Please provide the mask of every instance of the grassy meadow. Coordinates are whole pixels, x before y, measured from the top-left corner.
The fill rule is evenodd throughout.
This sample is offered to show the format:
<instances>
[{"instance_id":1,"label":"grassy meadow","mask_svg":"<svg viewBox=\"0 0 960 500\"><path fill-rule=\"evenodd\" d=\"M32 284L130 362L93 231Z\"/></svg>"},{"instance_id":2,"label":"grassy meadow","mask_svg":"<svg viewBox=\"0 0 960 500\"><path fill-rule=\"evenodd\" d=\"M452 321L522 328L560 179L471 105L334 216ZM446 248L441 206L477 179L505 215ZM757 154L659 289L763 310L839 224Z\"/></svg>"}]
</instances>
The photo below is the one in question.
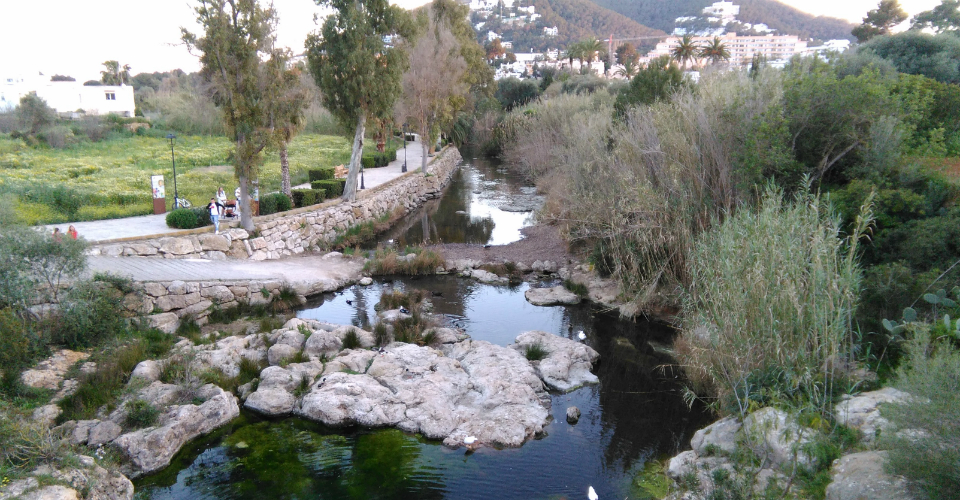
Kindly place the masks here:
<instances>
[{"instance_id":1,"label":"grassy meadow","mask_svg":"<svg viewBox=\"0 0 960 500\"><path fill-rule=\"evenodd\" d=\"M174 193L169 140L138 136L83 143L63 149L27 146L22 140L0 134L0 198L7 217L11 207L21 223L32 224L107 219L152 213L150 175L164 174L167 191L167 208L171 209ZM176 140L177 185L180 196L195 205L201 205L215 194L218 185L222 185L231 197L237 185L231 164L232 143L226 137L184 136ZM351 147L347 139L337 136L304 134L294 138L288 149L293 184L307 182L307 169L347 163ZM280 186L279 154L275 151L269 151L260 175L261 193L276 191Z\"/></svg>"}]
</instances>

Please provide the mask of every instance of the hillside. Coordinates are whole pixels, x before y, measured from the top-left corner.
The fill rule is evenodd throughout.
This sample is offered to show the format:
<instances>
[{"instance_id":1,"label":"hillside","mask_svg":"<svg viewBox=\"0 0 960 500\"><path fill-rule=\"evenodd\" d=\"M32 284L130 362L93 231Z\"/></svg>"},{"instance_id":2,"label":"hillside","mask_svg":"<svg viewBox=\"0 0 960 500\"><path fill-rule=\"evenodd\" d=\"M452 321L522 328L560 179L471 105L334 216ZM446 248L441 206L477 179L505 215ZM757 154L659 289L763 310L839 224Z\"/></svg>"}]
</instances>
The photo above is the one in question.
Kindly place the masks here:
<instances>
[{"instance_id":1,"label":"hillside","mask_svg":"<svg viewBox=\"0 0 960 500\"><path fill-rule=\"evenodd\" d=\"M762 23L784 34L791 34L803 37L823 40L844 38L853 40L851 32L854 25L844 20L821 16L813 16L773 0L734 0L741 7L738 19L753 24ZM711 5L715 0L591 0L596 4L624 15L641 24L667 32L672 32L676 17L699 15L704 7Z\"/></svg>"},{"instance_id":2,"label":"hillside","mask_svg":"<svg viewBox=\"0 0 960 500\"><path fill-rule=\"evenodd\" d=\"M482 44L486 42L485 37L488 30L492 30L501 34L503 39L513 42L513 50L517 52L540 51L550 48L565 48L568 44L589 38L607 39L612 33L619 37L630 36L664 35L665 32L647 27L623 15L600 6L588 0L526 0L523 5L532 5L542 17L535 22L522 27L507 26L492 18L477 32ZM554 37L543 37L543 27L558 27L559 36Z\"/></svg>"}]
</instances>

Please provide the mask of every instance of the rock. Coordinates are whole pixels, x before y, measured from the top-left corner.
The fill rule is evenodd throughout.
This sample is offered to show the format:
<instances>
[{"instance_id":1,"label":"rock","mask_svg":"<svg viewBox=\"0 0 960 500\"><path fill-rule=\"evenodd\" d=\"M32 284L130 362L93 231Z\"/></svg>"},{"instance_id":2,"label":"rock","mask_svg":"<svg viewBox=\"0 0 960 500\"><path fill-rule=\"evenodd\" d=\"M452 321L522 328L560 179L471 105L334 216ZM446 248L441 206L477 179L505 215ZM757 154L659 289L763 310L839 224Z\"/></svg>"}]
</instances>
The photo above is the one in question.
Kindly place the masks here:
<instances>
[{"instance_id":1,"label":"rock","mask_svg":"<svg viewBox=\"0 0 960 500\"><path fill-rule=\"evenodd\" d=\"M101 422L98 420L82 420L77 422L76 421L76 426L70 435L70 442L74 444L86 444L88 440L90 430Z\"/></svg>"},{"instance_id":2,"label":"rock","mask_svg":"<svg viewBox=\"0 0 960 500\"><path fill-rule=\"evenodd\" d=\"M4 500L16 498L22 498L21 495L28 491L33 490L39 487L39 483L35 477L30 477L18 480L12 482L8 485L0 489L0 500Z\"/></svg>"},{"instance_id":3,"label":"rock","mask_svg":"<svg viewBox=\"0 0 960 500\"><path fill-rule=\"evenodd\" d=\"M770 407L766 407L752 413L744 419L743 428L745 434L748 438L754 451L758 456L776 466L792 461L795 455L798 462L805 465L809 463L810 459L808 455L802 451L802 445L808 442L813 431L803 429L784 411Z\"/></svg>"},{"instance_id":4,"label":"rock","mask_svg":"<svg viewBox=\"0 0 960 500\"><path fill-rule=\"evenodd\" d=\"M163 413L157 426L121 435L113 442L130 460L132 474L138 475L152 472L169 465L171 459L181 448L184 444L225 424L239 415L239 407L235 396L217 387L209 385L203 388L214 394L199 406L192 404L173 406Z\"/></svg>"},{"instance_id":5,"label":"rock","mask_svg":"<svg viewBox=\"0 0 960 500\"><path fill-rule=\"evenodd\" d=\"M567 408L566 413L566 419L568 423L572 424L576 424L579 420L581 413L578 407L572 406Z\"/></svg>"},{"instance_id":6,"label":"rock","mask_svg":"<svg viewBox=\"0 0 960 500\"><path fill-rule=\"evenodd\" d=\"M527 301L534 305L543 306L562 304L572 305L580 302L580 297L562 286L558 286L550 288L530 288L525 293L525 297Z\"/></svg>"},{"instance_id":7,"label":"rock","mask_svg":"<svg viewBox=\"0 0 960 500\"><path fill-rule=\"evenodd\" d=\"M363 286L369 286L373 284L373 279L369 277L364 277L359 280L359 284Z\"/></svg>"},{"instance_id":8,"label":"rock","mask_svg":"<svg viewBox=\"0 0 960 500\"><path fill-rule=\"evenodd\" d=\"M700 456L708 456L712 454L708 448L715 449L727 453L732 453L736 447L736 437L738 432L741 428L742 424L732 417L727 417L697 431L691 441L691 445L694 451Z\"/></svg>"},{"instance_id":9,"label":"rock","mask_svg":"<svg viewBox=\"0 0 960 500\"><path fill-rule=\"evenodd\" d=\"M869 451L844 456L834 462L832 469L833 481L826 487L826 500L859 500L863 499L880 500L912 500L904 478L887 474L883 467L887 453L883 451Z\"/></svg>"},{"instance_id":10,"label":"rock","mask_svg":"<svg viewBox=\"0 0 960 500\"><path fill-rule=\"evenodd\" d=\"M529 346L540 345L548 352L547 356L541 360L532 362L537 374L547 386L553 389L566 392L585 385L598 383L599 379L590 371L594 362L599 358L599 353L587 345L545 332L539 331L529 331L519 335L509 347L524 355Z\"/></svg>"},{"instance_id":11,"label":"rock","mask_svg":"<svg viewBox=\"0 0 960 500\"><path fill-rule=\"evenodd\" d=\"M670 459L666 471L667 475L674 480L679 480L687 472L692 469L698 457L694 451L690 450L679 453Z\"/></svg>"},{"instance_id":12,"label":"rock","mask_svg":"<svg viewBox=\"0 0 960 500\"><path fill-rule=\"evenodd\" d=\"M90 354L63 349L55 353L50 357L38 363L35 368L24 371L21 375L21 379L24 384L30 387L54 390L58 389L65 373L75 364L80 361L89 357Z\"/></svg>"},{"instance_id":13,"label":"rock","mask_svg":"<svg viewBox=\"0 0 960 500\"><path fill-rule=\"evenodd\" d=\"M32 415L32 419L48 427L53 426L57 418L62 412L59 406L55 404L48 404L35 409Z\"/></svg>"},{"instance_id":14,"label":"rock","mask_svg":"<svg viewBox=\"0 0 960 500\"><path fill-rule=\"evenodd\" d=\"M321 330L312 334L305 342L304 353L312 358L317 358L324 356L331 358L335 356L342 348L342 341L341 337L331 332Z\"/></svg>"},{"instance_id":15,"label":"rock","mask_svg":"<svg viewBox=\"0 0 960 500\"><path fill-rule=\"evenodd\" d=\"M207 234L199 235L199 240L202 250L207 251L215 251L226 252L230 250L230 242L224 235Z\"/></svg>"},{"instance_id":16,"label":"rock","mask_svg":"<svg viewBox=\"0 0 960 500\"><path fill-rule=\"evenodd\" d=\"M166 333L175 333L179 326L179 318L176 313L170 312L163 313L160 313L147 316L148 323L151 327L156 328Z\"/></svg>"},{"instance_id":17,"label":"rock","mask_svg":"<svg viewBox=\"0 0 960 500\"><path fill-rule=\"evenodd\" d=\"M271 366L279 365L295 357L300 351L300 349L286 344L278 344L270 347L267 354L268 362Z\"/></svg>"},{"instance_id":18,"label":"rock","mask_svg":"<svg viewBox=\"0 0 960 500\"><path fill-rule=\"evenodd\" d=\"M81 498L76 490L58 485L44 487L40 489L32 491L21 496L18 500L78 500Z\"/></svg>"},{"instance_id":19,"label":"rock","mask_svg":"<svg viewBox=\"0 0 960 500\"><path fill-rule=\"evenodd\" d=\"M90 429L87 442L88 446L94 447L103 444L105 444L117 438L122 432L122 428L114 422L108 420L101 422Z\"/></svg>"},{"instance_id":20,"label":"rock","mask_svg":"<svg viewBox=\"0 0 960 500\"><path fill-rule=\"evenodd\" d=\"M321 260L332 260L341 259L345 256L340 252L331 252L324 254L321 258Z\"/></svg>"},{"instance_id":21,"label":"rock","mask_svg":"<svg viewBox=\"0 0 960 500\"><path fill-rule=\"evenodd\" d=\"M132 378L139 378L147 381L148 382L153 382L159 380L162 370L160 362L153 360L146 360L137 364L130 376Z\"/></svg>"},{"instance_id":22,"label":"rock","mask_svg":"<svg viewBox=\"0 0 960 500\"><path fill-rule=\"evenodd\" d=\"M509 284L509 279L505 277L501 277L493 273L480 269L474 269L470 271L469 276L483 283L497 285L505 285Z\"/></svg>"},{"instance_id":23,"label":"rock","mask_svg":"<svg viewBox=\"0 0 960 500\"><path fill-rule=\"evenodd\" d=\"M197 355L196 360L202 367L218 369L228 377L235 377L240 373L239 364L243 358L261 363L267 362L267 350L266 345L260 335L251 334L246 336L238 336L228 337L218 340L215 344L195 347L195 351Z\"/></svg>"},{"instance_id":24,"label":"rock","mask_svg":"<svg viewBox=\"0 0 960 500\"><path fill-rule=\"evenodd\" d=\"M180 238L175 237L171 238L162 238L161 240L160 252L165 254L180 255L186 255L194 252L195 248L192 241L188 238Z\"/></svg>"},{"instance_id":25,"label":"rock","mask_svg":"<svg viewBox=\"0 0 960 500\"><path fill-rule=\"evenodd\" d=\"M434 333L434 338L432 344L451 344L470 338L465 334L457 330L450 328L434 328L424 332L425 335L431 331Z\"/></svg>"},{"instance_id":26,"label":"rock","mask_svg":"<svg viewBox=\"0 0 960 500\"><path fill-rule=\"evenodd\" d=\"M880 415L880 405L884 403L907 402L910 398L909 394L891 387L886 387L879 390L863 393L837 404L835 410L837 422L861 431L865 442L869 443L875 440L881 431L892 428L890 423Z\"/></svg>"}]
</instances>

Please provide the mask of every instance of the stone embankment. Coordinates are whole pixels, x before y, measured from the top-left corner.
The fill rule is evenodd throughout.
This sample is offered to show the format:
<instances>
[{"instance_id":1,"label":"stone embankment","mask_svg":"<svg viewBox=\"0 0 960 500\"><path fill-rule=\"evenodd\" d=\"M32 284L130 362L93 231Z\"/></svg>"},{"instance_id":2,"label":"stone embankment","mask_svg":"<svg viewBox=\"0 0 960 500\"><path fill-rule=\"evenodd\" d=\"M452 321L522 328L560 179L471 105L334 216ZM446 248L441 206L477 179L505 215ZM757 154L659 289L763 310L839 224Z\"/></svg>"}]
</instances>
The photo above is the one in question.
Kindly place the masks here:
<instances>
[{"instance_id":1,"label":"stone embankment","mask_svg":"<svg viewBox=\"0 0 960 500\"><path fill-rule=\"evenodd\" d=\"M741 421L731 417L724 418L696 432L691 441L691 450L683 452L669 460L667 473L682 490L667 497L672 500L698 500L712 497L714 490L723 487L715 482L719 476L727 483L753 479L752 488L759 495L772 483L782 488L789 484L794 467L812 465L816 458L807 454L804 445L812 439L814 431L800 426L792 416L781 410L769 407L755 411ZM883 468L886 452L869 450L842 456L831 464L832 481L826 488L826 500L854 500L864 498L883 500L912 500L904 479L886 473ZM836 406L837 422L860 432L864 446L872 447L879 432L896 432L888 421L881 417L879 407L884 403L909 401L910 395L892 388L885 388L847 398ZM760 460L759 465L735 464L734 459L741 447L749 447L749 452Z\"/></svg>"},{"instance_id":2,"label":"stone embankment","mask_svg":"<svg viewBox=\"0 0 960 500\"><path fill-rule=\"evenodd\" d=\"M439 196L444 186L448 183L462 158L457 148L449 147L436 156L428 166L428 175L417 173L408 174L364 192L353 202L329 201L320 205L257 218L253 235L242 229L230 229L219 235L207 233L199 235L176 236L92 245L90 255L127 256L154 258L202 258L214 260L233 259L261 261L270 260L316 250L320 245L334 241L339 234L354 226L379 220L383 217L406 214L421 206L425 201Z\"/></svg>"}]
</instances>

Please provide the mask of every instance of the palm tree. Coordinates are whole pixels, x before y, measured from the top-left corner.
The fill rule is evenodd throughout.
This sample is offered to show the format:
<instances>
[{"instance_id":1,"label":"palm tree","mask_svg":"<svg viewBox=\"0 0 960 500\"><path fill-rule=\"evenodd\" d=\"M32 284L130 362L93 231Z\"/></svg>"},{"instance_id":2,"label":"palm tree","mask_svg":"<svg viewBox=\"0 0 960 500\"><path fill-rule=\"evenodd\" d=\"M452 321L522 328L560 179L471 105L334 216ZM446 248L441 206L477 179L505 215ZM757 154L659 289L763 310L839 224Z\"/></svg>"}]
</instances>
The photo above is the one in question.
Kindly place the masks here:
<instances>
[{"instance_id":1,"label":"palm tree","mask_svg":"<svg viewBox=\"0 0 960 500\"><path fill-rule=\"evenodd\" d=\"M614 72L618 76L622 76L628 79L632 79L638 72L639 68L638 63L632 59L625 59L622 64L623 65Z\"/></svg>"},{"instance_id":2,"label":"palm tree","mask_svg":"<svg viewBox=\"0 0 960 500\"><path fill-rule=\"evenodd\" d=\"M572 69L573 60L576 59L580 60L582 66L582 62L584 55L584 48L582 42L576 42L571 44L567 46L566 56L569 60L569 63Z\"/></svg>"},{"instance_id":3,"label":"palm tree","mask_svg":"<svg viewBox=\"0 0 960 500\"><path fill-rule=\"evenodd\" d=\"M715 64L721 61L728 61L730 58L730 53L726 46L719 37L714 37L713 41L701 49L699 55L702 58L709 59L711 63Z\"/></svg>"},{"instance_id":4,"label":"palm tree","mask_svg":"<svg viewBox=\"0 0 960 500\"><path fill-rule=\"evenodd\" d=\"M682 64L683 68L686 69L688 61L695 61L700 49L690 34L683 36L678 45L671 50L671 55L674 60Z\"/></svg>"},{"instance_id":5,"label":"palm tree","mask_svg":"<svg viewBox=\"0 0 960 500\"><path fill-rule=\"evenodd\" d=\"M581 63L581 72L582 70L582 64L584 61L589 65L595 60L599 60L600 55L604 49L603 44L600 40L594 39L588 39L581 42L580 43L583 53Z\"/></svg>"}]
</instances>

